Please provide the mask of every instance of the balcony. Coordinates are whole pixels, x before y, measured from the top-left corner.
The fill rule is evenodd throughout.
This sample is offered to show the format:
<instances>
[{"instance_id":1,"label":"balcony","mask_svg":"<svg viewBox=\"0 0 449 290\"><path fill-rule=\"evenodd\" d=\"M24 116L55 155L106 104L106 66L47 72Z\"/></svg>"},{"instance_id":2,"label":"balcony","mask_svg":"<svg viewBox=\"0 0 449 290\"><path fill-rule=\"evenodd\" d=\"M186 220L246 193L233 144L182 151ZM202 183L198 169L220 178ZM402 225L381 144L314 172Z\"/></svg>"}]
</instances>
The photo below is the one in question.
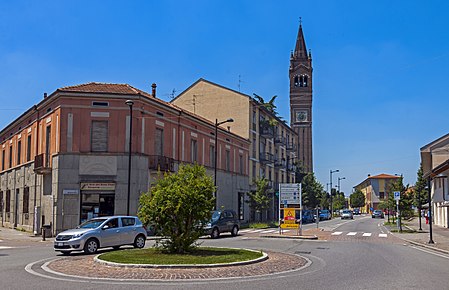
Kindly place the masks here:
<instances>
[{"instance_id":1,"label":"balcony","mask_svg":"<svg viewBox=\"0 0 449 290\"><path fill-rule=\"evenodd\" d=\"M275 144L285 145L287 144L287 140L286 137L285 137L281 135L276 135L278 136L275 136L274 140Z\"/></svg>"},{"instance_id":2,"label":"balcony","mask_svg":"<svg viewBox=\"0 0 449 290\"><path fill-rule=\"evenodd\" d=\"M263 122L261 120L259 127L259 133L262 137L270 139L274 137L274 130L273 126L270 125L267 121Z\"/></svg>"},{"instance_id":3,"label":"balcony","mask_svg":"<svg viewBox=\"0 0 449 290\"><path fill-rule=\"evenodd\" d=\"M287 152L295 152L297 150L297 146L294 142L293 144L293 141L290 141L286 142L286 148Z\"/></svg>"},{"instance_id":4,"label":"balcony","mask_svg":"<svg viewBox=\"0 0 449 290\"><path fill-rule=\"evenodd\" d=\"M262 151L259 155L259 161L264 164L273 163L274 161L274 155L269 153L263 152Z\"/></svg>"},{"instance_id":5,"label":"balcony","mask_svg":"<svg viewBox=\"0 0 449 290\"><path fill-rule=\"evenodd\" d=\"M274 164L276 168L286 168L286 159L284 158L280 159L282 158L276 158Z\"/></svg>"},{"instance_id":6,"label":"balcony","mask_svg":"<svg viewBox=\"0 0 449 290\"><path fill-rule=\"evenodd\" d=\"M47 174L51 172L50 161L48 156L46 155L48 154L40 154L36 156L35 155L34 166L34 172L38 174Z\"/></svg>"},{"instance_id":7,"label":"balcony","mask_svg":"<svg viewBox=\"0 0 449 290\"><path fill-rule=\"evenodd\" d=\"M168 171L173 172L174 170L174 159L167 157L159 155L149 155L149 169L151 170L164 171Z\"/></svg>"}]
</instances>

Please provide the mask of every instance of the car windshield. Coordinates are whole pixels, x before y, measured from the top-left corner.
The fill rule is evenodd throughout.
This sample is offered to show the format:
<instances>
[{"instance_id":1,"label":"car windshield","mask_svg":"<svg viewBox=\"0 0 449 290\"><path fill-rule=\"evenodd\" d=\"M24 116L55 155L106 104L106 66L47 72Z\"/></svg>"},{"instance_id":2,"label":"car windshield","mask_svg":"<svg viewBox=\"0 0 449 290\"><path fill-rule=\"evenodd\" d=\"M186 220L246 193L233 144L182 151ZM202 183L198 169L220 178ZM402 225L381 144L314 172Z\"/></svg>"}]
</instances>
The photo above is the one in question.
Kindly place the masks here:
<instances>
[{"instance_id":1,"label":"car windshield","mask_svg":"<svg viewBox=\"0 0 449 290\"><path fill-rule=\"evenodd\" d=\"M219 211L212 211L211 214L212 212L212 216L211 221L213 222L219 219L221 214L221 212Z\"/></svg>"},{"instance_id":2,"label":"car windshield","mask_svg":"<svg viewBox=\"0 0 449 290\"><path fill-rule=\"evenodd\" d=\"M348 210L344 210L343 213L346 214L350 213L350 211Z\"/></svg>"},{"instance_id":3,"label":"car windshield","mask_svg":"<svg viewBox=\"0 0 449 290\"><path fill-rule=\"evenodd\" d=\"M374 213L379 214L382 212L379 210L375 210Z\"/></svg>"},{"instance_id":4,"label":"car windshield","mask_svg":"<svg viewBox=\"0 0 449 290\"><path fill-rule=\"evenodd\" d=\"M108 219L105 218L95 218L97 219L92 219L85 222L79 225L77 228L87 229L92 228L96 228L102 224L102 223Z\"/></svg>"}]
</instances>

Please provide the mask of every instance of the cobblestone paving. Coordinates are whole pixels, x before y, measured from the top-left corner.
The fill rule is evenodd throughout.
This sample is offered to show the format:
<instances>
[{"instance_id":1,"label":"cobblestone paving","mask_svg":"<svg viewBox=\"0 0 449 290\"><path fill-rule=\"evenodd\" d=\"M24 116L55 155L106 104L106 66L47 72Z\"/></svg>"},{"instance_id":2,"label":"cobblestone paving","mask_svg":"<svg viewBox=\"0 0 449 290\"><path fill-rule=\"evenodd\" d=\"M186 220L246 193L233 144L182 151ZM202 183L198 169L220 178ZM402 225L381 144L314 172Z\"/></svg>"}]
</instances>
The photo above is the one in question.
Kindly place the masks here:
<instances>
[{"instance_id":1,"label":"cobblestone paving","mask_svg":"<svg viewBox=\"0 0 449 290\"><path fill-rule=\"evenodd\" d=\"M94 262L94 256L68 257L56 260L48 264L48 268L56 272L65 274L90 278L132 279L159 280L208 279L241 277L246 277L273 274L298 269L307 264L307 260L299 256L275 252L268 252L269 258L263 262L247 265L210 268L172 269L127 268L109 266Z\"/></svg>"}]
</instances>

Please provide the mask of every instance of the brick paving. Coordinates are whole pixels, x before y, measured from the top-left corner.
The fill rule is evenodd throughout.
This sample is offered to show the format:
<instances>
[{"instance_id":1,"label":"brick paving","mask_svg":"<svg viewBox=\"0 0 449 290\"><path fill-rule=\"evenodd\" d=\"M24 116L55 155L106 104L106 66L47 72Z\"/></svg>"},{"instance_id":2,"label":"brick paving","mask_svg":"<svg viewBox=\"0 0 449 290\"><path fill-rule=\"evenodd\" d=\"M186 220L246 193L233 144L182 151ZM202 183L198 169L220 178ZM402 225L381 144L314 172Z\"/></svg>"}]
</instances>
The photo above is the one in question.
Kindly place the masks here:
<instances>
[{"instance_id":1,"label":"brick paving","mask_svg":"<svg viewBox=\"0 0 449 290\"><path fill-rule=\"evenodd\" d=\"M241 277L247 277L274 274L287 271L299 269L307 264L307 260L299 256L276 252L267 252L269 258L264 261L252 264L246 265L206 268L169 269L163 268L156 269L152 268L133 268L109 266L98 263L94 261L94 256L76 256L62 258L49 263L47 267L53 271L68 275L90 278L124 279L129 280L137 279L142 280L179 280L202 279L211 279Z\"/></svg>"}]
</instances>

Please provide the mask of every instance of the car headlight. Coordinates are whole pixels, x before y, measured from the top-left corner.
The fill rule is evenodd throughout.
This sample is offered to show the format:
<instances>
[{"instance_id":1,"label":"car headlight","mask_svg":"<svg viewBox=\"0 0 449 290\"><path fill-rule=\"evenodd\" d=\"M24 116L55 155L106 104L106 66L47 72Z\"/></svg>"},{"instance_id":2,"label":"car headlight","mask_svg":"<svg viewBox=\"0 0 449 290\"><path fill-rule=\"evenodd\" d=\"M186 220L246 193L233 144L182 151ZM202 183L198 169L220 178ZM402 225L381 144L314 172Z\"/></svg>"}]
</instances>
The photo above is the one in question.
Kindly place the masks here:
<instances>
[{"instance_id":1,"label":"car headlight","mask_svg":"<svg viewBox=\"0 0 449 290\"><path fill-rule=\"evenodd\" d=\"M79 234L75 234L71 237L74 239L79 238L85 234L83 233L77 233Z\"/></svg>"},{"instance_id":2,"label":"car headlight","mask_svg":"<svg viewBox=\"0 0 449 290\"><path fill-rule=\"evenodd\" d=\"M205 226L206 229L210 229L212 227L211 223L207 223Z\"/></svg>"}]
</instances>

